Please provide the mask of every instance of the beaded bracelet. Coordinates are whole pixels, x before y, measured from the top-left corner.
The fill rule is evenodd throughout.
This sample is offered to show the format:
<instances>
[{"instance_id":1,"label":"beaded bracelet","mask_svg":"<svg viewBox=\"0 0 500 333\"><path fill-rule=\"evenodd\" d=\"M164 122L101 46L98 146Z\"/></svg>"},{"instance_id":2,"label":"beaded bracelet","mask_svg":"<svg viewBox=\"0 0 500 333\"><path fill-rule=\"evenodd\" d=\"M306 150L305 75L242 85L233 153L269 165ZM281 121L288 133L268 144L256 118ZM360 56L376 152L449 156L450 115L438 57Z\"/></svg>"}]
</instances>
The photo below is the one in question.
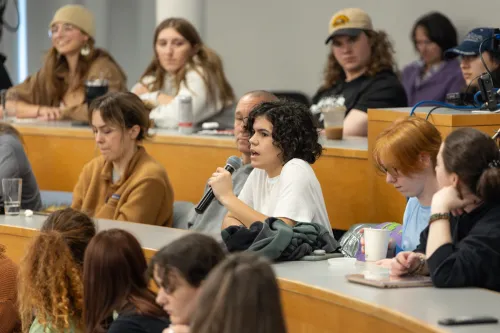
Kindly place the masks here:
<instances>
[{"instance_id":1,"label":"beaded bracelet","mask_svg":"<svg viewBox=\"0 0 500 333\"><path fill-rule=\"evenodd\" d=\"M435 213L437 214L432 214L429 219L429 224L438 220L449 220L450 218L450 214L448 213Z\"/></svg>"},{"instance_id":2,"label":"beaded bracelet","mask_svg":"<svg viewBox=\"0 0 500 333\"><path fill-rule=\"evenodd\" d=\"M421 275L424 267L425 265L426 260L423 255L419 255L419 265L414 269L411 271L407 273L410 275Z\"/></svg>"}]
</instances>

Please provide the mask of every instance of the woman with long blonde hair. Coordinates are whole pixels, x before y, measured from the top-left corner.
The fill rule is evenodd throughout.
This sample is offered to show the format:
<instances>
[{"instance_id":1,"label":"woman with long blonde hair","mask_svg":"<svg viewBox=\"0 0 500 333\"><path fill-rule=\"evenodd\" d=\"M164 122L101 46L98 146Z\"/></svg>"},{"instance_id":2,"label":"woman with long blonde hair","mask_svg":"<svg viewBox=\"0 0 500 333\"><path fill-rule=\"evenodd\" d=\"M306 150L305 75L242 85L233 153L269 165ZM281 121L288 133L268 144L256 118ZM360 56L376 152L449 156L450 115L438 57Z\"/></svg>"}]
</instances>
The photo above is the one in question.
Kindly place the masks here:
<instances>
[{"instance_id":1,"label":"woman with long blonde hair","mask_svg":"<svg viewBox=\"0 0 500 333\"><path fill-rule=\"evenodd\" d=\"M108 52L100 48L95 47L95 34L94 17L90 11L79 5L67 5L60 8L55 14L49 26L49 34L53 45L47 54L42 68L19 85L12 87L7 94L8 104L15 105L8 107L16 110L16 116L20 118L39 118L47 120L68 119L87 121L87 108L85 88L85 80L107 80L109 91L126 91L126 75L118 64Z\"/></svg>"},{"instance_id":2,"label":"woman with long blonde hair","mask_svg":"<svg viewBox=\"0 0 500 333\"><path fill-rule=\"evenodd\" d=\"M25 255L20 264L19 272L18 299L23 332L35 333L50 332L83 332L83 266L84 254L88 244L97 231L91 218L70 208L52 213L47 219L40 230L40 234L33 239Z\"/></svg>"},{"instance_id":3,"label":"woman with long blonde hair","mask_svg":"<svg viewBox=\"0 0 500 333\"><path fill-rule=\"evenodd\" d=\"M225 76L221 59L215 52L204 44L194 26L186 20L181 18L169 18L160 23L155 31L153 43L154 49L154 58L146 69L139 82L131 90L150 104L154 105L150 117L158 127L167 128L176 128L179 122L176 103L178 96L187 95L192 98L194 123L198 124L222 111L226 107L233 104L235 97L232 89Z\"/></svg>"}]
</instances>

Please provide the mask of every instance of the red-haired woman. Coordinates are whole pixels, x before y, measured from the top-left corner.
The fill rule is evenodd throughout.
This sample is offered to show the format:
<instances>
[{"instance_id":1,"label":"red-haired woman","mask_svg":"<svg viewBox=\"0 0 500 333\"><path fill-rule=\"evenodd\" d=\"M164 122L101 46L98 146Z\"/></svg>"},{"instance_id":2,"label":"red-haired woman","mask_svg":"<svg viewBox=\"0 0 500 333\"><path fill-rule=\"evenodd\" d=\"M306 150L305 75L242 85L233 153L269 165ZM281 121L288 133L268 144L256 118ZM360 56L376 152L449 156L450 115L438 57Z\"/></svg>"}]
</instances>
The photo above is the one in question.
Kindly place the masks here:
<instances>
[{"instance_id":1,"label":"red-haired woman","mask_svg":"<svg viewBox=\"0 0 500 333\"><path fill-rule=\"evenodd\" d=\"M429 122L421 118L411 117L397 120L389 127L379 134L373 151L373 155L376 167L386 174L386 182L396 188L400 193L409 198L406 207L403 219L403 231L401 247L396 246L396 254L402 250L413 251L418 245L421 231L427 227L430 214L430 206L433 194L439 189L436 177L435 170L437 156L441 142L440 132Z\"/></svg>"},{"instance_id":2,"label":"red-haired woman","mask_svg":"<svg viewBox=\"0 0 500 333\"><path fill-rule=\"evenodd\" d=\"M84 287L84 325L87 333L99 333L106 332L110 333L127 332L160 333L170 325L167 315L155 301L155 296L148 288L148 281L146 277L147 263L139 243L133 235L121 229L110 229L97 234L90 243L85 254L83 279ZM116 319L112 321L115 311L119 314Z\"/></svg>"}]
</instances>

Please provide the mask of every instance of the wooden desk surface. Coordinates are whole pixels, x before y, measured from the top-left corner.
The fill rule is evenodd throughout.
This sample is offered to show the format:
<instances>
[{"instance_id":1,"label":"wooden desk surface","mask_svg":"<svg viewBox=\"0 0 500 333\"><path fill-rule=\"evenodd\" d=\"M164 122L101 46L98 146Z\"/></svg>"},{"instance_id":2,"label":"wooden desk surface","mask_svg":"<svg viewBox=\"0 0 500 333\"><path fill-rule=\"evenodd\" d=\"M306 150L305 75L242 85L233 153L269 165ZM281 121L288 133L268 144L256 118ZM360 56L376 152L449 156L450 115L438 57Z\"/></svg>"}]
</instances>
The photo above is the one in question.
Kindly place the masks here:
<instances>
[{"instance_id":1,"label":"wooden desk surface","mask_svg":"<svg viewBox=\"0 0 500 333\"><path fill-rule=\"evenodd\" d=\"M353 224L370 221L372 211L368 193L368 183L366 170L368 159L368 140L364 138L349 138L338 141L321 141L325 149L322 156L313 166L321 185L332 228L347 229ZM27 153L41 190L72 191L85 164L98 155L92 131L87 127L72 127L70 122L36 123L27 122L14 124L23 136ZM150 155L160 162L166 169L173 187L175 200L197 203L201 199L206 181L218 166L223 166L230 155L240 155L235 147L234 138L192 135L182 135L175 131L155 130L153 138L145 142L144 146Z\"/></svg>"},{"instance_id":2,"label":"wooden desk surface","mask_svg":"<svg viewBox=\"0 0 500 333\"><path fill-rule=\"evenodd\" d=\"M345 275L352 273L361 273L365 270L381 269L370 264L360 263L351 266L336 268L330 267L326 261L312 262L298 261L274 264L273 266L279 281L284 312L288 327L288 332L295 333L357 332L361 333L388 332L458 332L492 333L499 331L500 325L476 325L465 327L440 327L437 323L438 319L461 316L480 316L489 315L500 318L500 294L477 288L453 289L419 288L395 289L379 289L346 282ZM37 233L45 218L41 216L27 218L23 216L13 217L0 216L0 243L6 245L8 255L18 263L30 238ZM144 249L148 259L161 247L189 232L188 231L124 222L105 220L97 220L98 230L113 228L126 229L137 237Z\"/></svg>"}]
</instances>

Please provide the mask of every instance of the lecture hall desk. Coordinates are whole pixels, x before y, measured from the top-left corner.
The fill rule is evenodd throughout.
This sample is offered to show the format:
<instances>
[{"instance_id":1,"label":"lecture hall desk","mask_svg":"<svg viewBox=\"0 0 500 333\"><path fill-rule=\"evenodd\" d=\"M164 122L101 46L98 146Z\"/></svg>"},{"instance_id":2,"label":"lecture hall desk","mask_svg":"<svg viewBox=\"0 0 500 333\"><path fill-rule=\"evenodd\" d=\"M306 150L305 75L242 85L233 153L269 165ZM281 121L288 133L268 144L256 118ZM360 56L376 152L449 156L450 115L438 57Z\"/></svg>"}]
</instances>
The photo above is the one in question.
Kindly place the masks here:
<instances>
[{"instance_id":1,"label":"lecture hall desk","mask_svg":"<svg viewBox=\"0 0 500 333\"><path fill-rule=\"evenodd\" d=\"M390 110L370 109L368 113L368 139L350 138L339 141L322 141L325 148L323 155L313 166L321 184L332 227L338 229L348 229L353 223L394 221L401 222L405 206L405 198L392 187L385 183L385 177L374 168L371 153L377 135L395 120L409 115L410 107ZM23 135L27 151L41 190L72 191L83 165L98 154L91 129L83 127L73 127L67 122L56 122L52 123L21 123L15 125ZM175 192L175 200L189 201L196 203L201 198L205 183L208 178L218 166L223 166L229 155L238 155L232 137L188 136L179 134L175 132L158 130L152 139L144 144L151 155L164 165L167 170ZM500 114L476 114L469 112L446 109L438 109L430 116L430 120L444 136L459 127L472 127L477 128L491 135L500 127ZM418 108L416 115L424 118L430 108Z\"/></svg>"},{"instance_id":2,"label":"lecture hall desk","mask_svg":"<svg viewBox=\"0 0 500 333\"><path fill-rule=\"evenodd\" d=\"M478 325L459 327L444 327L437 324L438 319L460 316L480 316L488 315L500 318L500 294L477 288L453 289L419 288L397 289L384 290L348 283L344 276L350 273L361 273L367 269L373 269L370 264L360 263L350 266L338 268L329 267L327 261L309 262L296 261L274 264L273 267L278 278L284 313L289 333L325 333L330 332L363 333L405 333L450 332L499 333L500 325ZM37 233L45 218L41 216L26 217L7 217L0 215L0 243L6 245L8 256L18 263L30 238ZM127 230L136 236L140 242L148 259L161 247L188 233L189 231L124 222L105 220L97 220L99 230L118 228Z\"/></svg>"},{"instance_id":3,"label":"lecture hall desk","mask_svg":"<svg viewBox=\"0 0 500 333\"><path fill-rule=\"evenodd\" d=\"M333 228L347 230L351 224L361 222L369 222L372 214L368 186L367 171L368 165L367 138L350 138L345 140L323 142L325 149L322 156L313 166L322 188L330 220ZM72 127L69 122L53 122L51 123L18 123L14 124L23 136L27 153L41 190L72 191L84 164L98 155L91 129L87 127ZM230 155L239 155L235 147L233 137L220 137L192 135L181 135L174 131L158 130L152 139L144 144L148 152L163 165L165 166L174 189L175 200L197 203L202 196L206 181L218 166L223 166Z\"/></svg>"}]
</instances>

